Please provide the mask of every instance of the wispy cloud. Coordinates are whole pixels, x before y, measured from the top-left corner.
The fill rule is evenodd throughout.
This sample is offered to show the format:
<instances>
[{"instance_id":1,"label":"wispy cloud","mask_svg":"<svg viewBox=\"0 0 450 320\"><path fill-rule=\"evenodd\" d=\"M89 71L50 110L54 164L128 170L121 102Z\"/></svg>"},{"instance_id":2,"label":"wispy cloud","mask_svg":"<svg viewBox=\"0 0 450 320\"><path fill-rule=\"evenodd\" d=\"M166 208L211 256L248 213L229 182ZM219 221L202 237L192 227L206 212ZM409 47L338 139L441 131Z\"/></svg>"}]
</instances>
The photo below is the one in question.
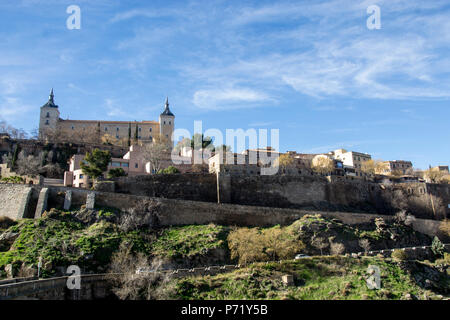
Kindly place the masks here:
<instances>
[{"instance_id":1,"label":"wispy cloud","mask_svg":"<svg viewBox=\"0 0 450 320\"><path fill-rule=\"evenodd\" d=\"M261 92L246 88L227 88L225 89L206 89L195 91L193 98L193 103L199 108L212 110L244 108L256 107L260 103L273 100L269 96Z\"/></svg>"}]
</instances>

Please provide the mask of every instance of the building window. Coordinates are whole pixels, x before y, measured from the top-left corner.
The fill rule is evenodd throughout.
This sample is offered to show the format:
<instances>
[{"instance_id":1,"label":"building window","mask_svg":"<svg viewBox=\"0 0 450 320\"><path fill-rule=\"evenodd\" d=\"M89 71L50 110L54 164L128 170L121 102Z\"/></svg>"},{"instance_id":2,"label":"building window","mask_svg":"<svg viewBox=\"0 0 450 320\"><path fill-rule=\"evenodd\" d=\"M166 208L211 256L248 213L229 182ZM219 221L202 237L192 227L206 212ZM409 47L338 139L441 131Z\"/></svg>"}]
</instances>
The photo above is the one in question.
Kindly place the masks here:
<instances>
[{"instance_id":1,"label":"building window","mask_svg":"<svg viewBox=\"0 0 450 320\"><path fill-rule=\"evenodd\" d=\"M135 163L135 168L138 168L138 163Z\"/></svg>"},{"instance_id":2,"label":"building window","mask_svg":"<svg viewBox=\"0 0 450 320\"><path fill-rule=\"evenodd\" d=\"M116 138L119 139L120 138L119 135L116 135Z\"/></svg>"},{"instance_id":3,"label":"building window","mask_svg":"<svg viewBox=\"0 0 450 320\"><path fill-rule=\"evenodd\" d=\"M47 119L45 123L47 125L49 125L49 121Z\"/></svg>"},{"instance_id":4,"label":"building window","mask_svg":"<svg viewBox=\"0 0 450 320\"><path fill-rule=\"evenodd\" d=\"M74 130L74 126L72 126L72 130Z\"/></svg>"},{"instance_id":5,"label":"building window","mask_svg":"<svg viewBox=\"0 0 450 320\"><path fill-rule=\"evenodd\" d=\"M83 174L80 174L79 177L79 179L83 179L84 178Z\"/></svg>"},{"instance_id":6,"label":"building window","mask_svg":"<svg viewBox=\"0 0 450 320\"><path fill-rule=\"evenodd\" d=\"M164 124L166 124L166 121L164 121Z\"/></svg>"},{"instance_id":7,"label":"building window","mask_svg":"<svg viewBox=\"0 0 450 320\"><path fill-rule=\"evenodd\" d=\"M141 127L140 128L139 126L138 131L141 132Z\"/></svg>"},{"instance_id":8,"label":"building window","mask_svg":"<svg viewBox=\"0 0 450 320\"><path fill-rule=\"evenodd\" d=\"M127 163L122 163L122 167L124 167L128 168L129 166L129 164Z\"/></svg>"},{"instance_id":9,"label":"building window","mask_svg":"<svg viewBox=\"0 0 450 320\"><path fill-rule=\"evenodd\" d=\"M50 116L49 112L47 112L46 117L47 118L51 117Z\"/></svg>"},{"instance_id":10,"label":"building window","mask_svg":"<svg viewBox=\"0 0 450 320\"><path fill-rule=\"evenodd\" d=\"M171 121L169 121L169 126L171 123Z\"/></svg>"},{"instance_id":11,"label":"building window","mask_svg":"<svg viewBox=\"0 0 450 320\"><path fill-rule=\"evenodd\" d=\"M105 131L108 131L108 129L109 128L105 127Z\"/></svg>"},{"instance_id":12,"label":"building window","mask_svg":"<svg viewBox=\"0 0 450 320\"><path fill-rule=\"evenodd\" d=\"M149 131L150 132L152 132L152 128L150 126Z\"/></svg>"},{"instance_id":13,"label":"building window","mask_svg":"<svg viewBox=\"0 0 450 320\"><path fill-rule=\"evenodd\" d=\"M116 131L119 131L119 128L117 126Z\"/></svg>"}]
</instances>

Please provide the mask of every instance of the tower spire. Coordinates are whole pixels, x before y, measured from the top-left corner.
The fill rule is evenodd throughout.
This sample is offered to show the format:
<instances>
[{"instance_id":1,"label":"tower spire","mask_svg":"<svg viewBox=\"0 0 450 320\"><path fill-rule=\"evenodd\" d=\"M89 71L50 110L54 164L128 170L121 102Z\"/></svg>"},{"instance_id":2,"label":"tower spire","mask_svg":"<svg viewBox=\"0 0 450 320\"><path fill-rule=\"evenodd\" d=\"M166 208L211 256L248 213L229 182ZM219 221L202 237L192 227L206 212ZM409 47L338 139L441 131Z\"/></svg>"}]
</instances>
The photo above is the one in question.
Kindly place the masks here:
<instances>
[{"instance_id":1,"label":"tower spire","mask_svg":"<svg viewBox=\"0 0 450 320\"><path fill-rule=\"evenodd\" d=\"M162 114L163 115L165 115L174 116L172 112L170 111L169 106L168 98L166 95L165 108Z\"/></svg>"},{"instance_id":2,"label":"tower spire","mask_svg":"<svg viewBox=\"0 0 450 320\"><path fill-rule=\"evenodd\" d=\"M52 87L49 97L49 101L53 103L54 103L54 95L53 88Z\"/></svg>"}]
</instances>

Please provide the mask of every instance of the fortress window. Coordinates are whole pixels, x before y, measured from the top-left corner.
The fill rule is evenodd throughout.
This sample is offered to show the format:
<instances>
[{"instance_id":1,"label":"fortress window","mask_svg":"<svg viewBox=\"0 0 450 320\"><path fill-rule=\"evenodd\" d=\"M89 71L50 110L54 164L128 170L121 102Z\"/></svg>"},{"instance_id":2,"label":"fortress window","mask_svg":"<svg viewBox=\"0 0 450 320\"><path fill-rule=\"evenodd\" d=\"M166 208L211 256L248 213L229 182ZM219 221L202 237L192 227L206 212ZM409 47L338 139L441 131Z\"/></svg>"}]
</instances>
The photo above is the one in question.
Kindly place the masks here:
<instances>
[{"instance_id":1,"label":"fortress window","mask_svg":"<svg viewBox=\"0 0 450 320\"><path fill-rule=\"evenodd\" d=\"M171 121L169 121L169 126L171 123Z\"/></svg>"},{"instance_id":2,"label":"fortress window","mask_svg":"<svg viewBox=\"0 0 450 320\"><path fill-rule=\"evenodd\" d=\"M47 118L51 117L50 116L49 112L47 112L46 117Z\"/></svg>"},{"instance_id":3,"label":"fortress window","mask_svg":"<svg viewBox=\"0 0 450 320\"><path fill-rule=\"evenodd\" d=\"M49 125L49 121L47 119L45 123L47 125Z\"/></svg>"},{"instance_id":4,"label":"fortress window","mask_svg":"<svg viewBox=\"0 0 450 320\"><path fill-rule=\"evenodd\" d=\"M138 131L141 132L141 127L140 128L139 126Z\"/></svg>"},{"instance_id":5,"label":"fortress window","mask_svg":"<svg viewBox=\"0 0 450 320\"><path fill-rule=\"evenodd\" d=\"M74 130L74 126L72 126L72 130Z\"/></svg>"},{"instance_id":6,"label":"fortress window","mask_svg":"<svg viewBox=\"0 0 450 320\"><path fill-rule=\"evenodd\" d=\"M135 163L135 168L138 168L138 163Z\"/></svg>"},{"instance_id":7,"label":"fortress window","mask_svg":"<svg viewBox=\"0 0 450 320\"><path fill-rule=\"evenodd\" d=\"M119 128L117 126L116 131L119 131Z\"/></svg>"},{"instance_id":8,"label":"fortress window","mask_svg":"<svg viewBox=\"0 0 450 320\"><path fill-rule=\"evenodd\" d=\"M152 128L150 126L149 131L150 132L152 132Z\"/></svg>"},{"instance_id":9,"label":"fortress window","mask_svg":"<svg viewBox=\"0 0 450 320\"><path fill-rule=\"evenodd\" d=\"M109 128L105 127L105 131L108 131L108 129Z\"/></svg>"}]
</instances>

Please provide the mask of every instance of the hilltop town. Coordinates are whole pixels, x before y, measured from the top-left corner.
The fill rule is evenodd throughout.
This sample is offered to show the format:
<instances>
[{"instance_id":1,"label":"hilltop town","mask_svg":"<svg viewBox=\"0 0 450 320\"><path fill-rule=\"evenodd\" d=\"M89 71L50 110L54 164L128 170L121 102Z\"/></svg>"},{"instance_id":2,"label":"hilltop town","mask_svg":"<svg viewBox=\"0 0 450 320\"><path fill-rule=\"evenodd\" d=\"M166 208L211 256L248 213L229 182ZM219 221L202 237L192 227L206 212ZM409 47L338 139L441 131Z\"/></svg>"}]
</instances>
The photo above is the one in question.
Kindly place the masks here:
<instances>
[{"instance_id":1,"label":"hilltop town","mask_svg":"<svg viewBox=\"0 0 450 320\"><path fill-rule=\"evenodd\" d=\"M0 300L22 297L45 299L102 298L140 299L449 299L449 246L450 178L448 165L438 164L425 170L416 170L410 160L374 160L370 154L342 149L316 154L293 151L282 152L270 146L250 148L238 153L226 145L215 145L214 139L199 133L173 142L176 107L171 109L167 98L157 121L62 120L52 89L47 102L40 108L39 131L34 138L27 138L5 123L1 127L0 241L0 286ZM79 266L89 286L73 291L62 285L49 288L41 285L45 279L67 276L67 266ZM367 267L379 265L382 283L368 285ZM36 291L30 292L21 282L31 281ZM11 285L17 290L12 296Z\"/></svg>"}]
</instances>

